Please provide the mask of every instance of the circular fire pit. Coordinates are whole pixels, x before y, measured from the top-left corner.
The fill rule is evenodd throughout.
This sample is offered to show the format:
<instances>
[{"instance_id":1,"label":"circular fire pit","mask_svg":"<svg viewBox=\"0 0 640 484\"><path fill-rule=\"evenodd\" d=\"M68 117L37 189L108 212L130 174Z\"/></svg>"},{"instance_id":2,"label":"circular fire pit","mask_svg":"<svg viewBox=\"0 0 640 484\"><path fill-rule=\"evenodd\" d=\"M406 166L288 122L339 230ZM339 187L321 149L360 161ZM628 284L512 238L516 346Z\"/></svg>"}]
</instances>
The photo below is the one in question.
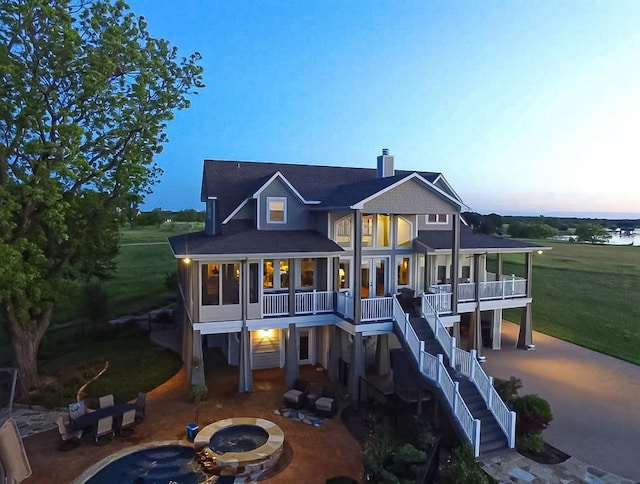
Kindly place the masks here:
<instances>
[{"instance_id":1,"label":"circular fire pit","mask_svg":"<svg viewBox=\"0 0 640 484\"><path fill-rule=\"evenodd\" d=\"M221 470L221 474L242 476L249 475L257 475L274 466L282 454L284 441L284 435L281 429L274 423L264 419L247 417L225 419L206 426L197 435L194 441L195 451L201 451L206 448L212 449L215 460L215 466Z\"/></svg>"}]
</instances>

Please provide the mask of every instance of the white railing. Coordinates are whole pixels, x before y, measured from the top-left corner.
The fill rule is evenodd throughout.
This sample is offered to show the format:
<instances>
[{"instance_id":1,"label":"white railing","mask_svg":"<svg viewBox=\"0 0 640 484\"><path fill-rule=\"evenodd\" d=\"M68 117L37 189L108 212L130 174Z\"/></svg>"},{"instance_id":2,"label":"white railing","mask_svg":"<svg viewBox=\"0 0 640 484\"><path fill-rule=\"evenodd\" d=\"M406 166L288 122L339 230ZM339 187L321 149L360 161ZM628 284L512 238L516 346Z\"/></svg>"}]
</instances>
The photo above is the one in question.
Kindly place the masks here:
<instances>
[{"instance_id":1,"label":"white railing","mask_svg":"<svg viewBox=\"0 0 640 484\"><path fill-rule=\"evenodd\" d=\"M480 439L480 420L474 419L459 392L458 383L451 379L444 365L442 355L435 356L428 353L424 350L424 341L420 340L410 322L409 317L403 310L397 298L393 298L393 318L401 332L409 349L418 363L420 373L441 388L446 399L461 427L474 449L474 456L479 457Z\"/></svg>"},{"instance_id":2,"label":"white railing","mask_svg":"<svg viewBox=\"0 0 640 484\"><path fill-rule=\"evenodd\" d=\"M458 294L458 300L461 302L474 301L476 296L475 283L459 283L458 286L459 293Z\"/></svg>"},{"instance_id":3,"label":"white railing","mask_svg":"<svg viewBox=\"0 0 640 484\"><path fill-rule=\"evenodd\" d=\"M331 312L334 310L333 297L333 292L329 291L314 291L308 292L296 293L295 296L296 303L295 310L295 314L315 314L325 312Z\"/></svg>"},{"instance_id":4,"label":"white railing","mask_svg":"<svg viewBox=\"0 0 640 484\"><path fill-rule=\"evenodd\" d=\"M387 319L391 319L393 314L393 297L379 297L377 298L369 298L361 300L361 321L363 322Z\"/></svg>"},{"instance_id":5,"label":"white railing","mask_svg":"<svg viewBox=\"0 0 640 484\"><path fill-rule=\"evenodd\" d=\"M448 354L451 368L473 382L506 436L510 448L515 448L515 412L509 410L496 391L492 383L492 378L488 377L478 361L476 351L467 352L457 347L455 343L455 338L451 337L442 324L435 310L431 307L427 298L423 296L423 302L422 306L423 316L427 321L438 341Z\"/></svg>"},{"instance_id":6,"label":"white railing","mask_svg":"<svg viewBox=\"0 0 640 484\"><path fill-rule=\"evenodd\" d=\"M425 294L431 305L438 313L447 313L452 311L451 307L452 295L451 293L438 293L436 294Z\"/></svg>"},{"instance_id":7,"label":"white railing","mask_svg":"<svg viewBox=\"0 0 640 484\"><path fill-rule=\"evenodd\" d=\"M263 294L263 316L274 316L289 315L289 293L279 293L277 294Z\"/></svg>"},{"instance_id":8,"label":"white railing","mask_svg":"<svg viewBox=\"0 0 640 484\"><path fill-rule=\"evenodd\" d=\"M495 280L479 283L479 299L483 300L506 299L520 297L525 297L527 293L527 280L513 276L504 276L503 280ZM451 284L430 286L430 291L434 294L428 294L430 304L439 313L451 312ZM458 286L458 302L470 302L476 299L475 289L476 283L460 283Z\"/></svg>"},{"instance_id":9,"label":"white railing","mask_svg":"<svg viewBox=\"0 0 640 484\"><path fill-rule=\"evenodd\" d=\"M299 292L295 294L295 314L314 314L326 312L332 312L334 309L333 296L333 292L329 291L310 291L308 292ZM284 316L289 315L289 293L279 293L275 294L263 294L263 316Z\"/></svg>"}]
</instances>

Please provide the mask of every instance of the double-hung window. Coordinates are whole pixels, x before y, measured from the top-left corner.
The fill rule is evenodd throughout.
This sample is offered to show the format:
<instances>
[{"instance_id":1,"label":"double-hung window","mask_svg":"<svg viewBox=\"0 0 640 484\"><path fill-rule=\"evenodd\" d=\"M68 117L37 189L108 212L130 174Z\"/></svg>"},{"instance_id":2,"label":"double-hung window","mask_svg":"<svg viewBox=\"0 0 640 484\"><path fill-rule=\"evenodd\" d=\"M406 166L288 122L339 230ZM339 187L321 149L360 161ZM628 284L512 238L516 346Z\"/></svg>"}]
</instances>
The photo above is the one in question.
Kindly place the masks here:
<instances>
[{"instance_id":1,"label":"double-hung window","mask_svg":"<svg viewBox=\"0 0 640 484\"><path fill-rule=\"evenodd\" d=\"M267 197L267 223L287 223L287 199L284 197Z\"/></svg>"},{"instance_id":2,"label":"double-hung window","mask_svg":"<svg viewBox=\"0 0 640 484\"><path fill-rule=\"evenodd\" d=\"M448 214L427 214L426 217L426 223L429 224L447 224L448 222Z\"/></svg>"}]
</instances>

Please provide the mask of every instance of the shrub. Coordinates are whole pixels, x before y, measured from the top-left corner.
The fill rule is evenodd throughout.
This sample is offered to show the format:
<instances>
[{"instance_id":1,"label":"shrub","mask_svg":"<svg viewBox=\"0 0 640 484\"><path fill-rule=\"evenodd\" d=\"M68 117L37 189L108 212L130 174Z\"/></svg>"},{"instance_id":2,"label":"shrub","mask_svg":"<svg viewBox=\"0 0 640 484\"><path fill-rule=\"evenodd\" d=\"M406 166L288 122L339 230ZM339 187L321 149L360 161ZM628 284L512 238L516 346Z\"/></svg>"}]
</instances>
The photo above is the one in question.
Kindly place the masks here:
<instances>
[{"instance_id":1,"label":"shrub","mask_svg":"<svg viewBox=\"0 0 640 484\"><path fill-rule=\"evenodd\" d=\"M548 402L540 397L536 394L530 394L516 399L513 403L514 408L517 413L517 420L516 429L517 435L522 436L534 433L540 433L548 426L549 422L553 420L553 416Z\"/></svg>"},{"instance_id":2,"label":"shrub","mask_svg":"<svg viewBox=\"0 0 640 484\"><path fill-rule=\"evenodd\" d=\"M497 379L499 378L494 379L494 387L499 395L506 404L511 407L516 399L518 398L518 392L522 387L522 383L520 379L511 376L508 380Z\"/></svg>"},{"instance_id":3,"label":"shrub","mask_svg":"<svg viewBox=\"0 0 640 484\"><path fill-rule=\"evenodd\" d=\"M417 448L426 452L429 453L433 450L439 438L438 436L429 424L424 422L419 422L416 428L416 434L415 439Z\"/></svg>"},{"instance_id":4,"label":"shrub","mask_svg":"<svg viewBox=\"0 0 640 484\"><path fill-rule=\"evenodd\" d=\"M193 403L198 404L202 400L206 400L208 393L208 387L204 384L193 384L191 387L191 392L190 399Z\"/></svg>"},{"instance_id":5,"label":"shrub","mask_svg":"<svg viewBox=\"0 0 640 484\"><path fill-rule=\"evenodd\" d=\"M475 460L472 448L467 443L466 445L455 448L453 452L453 465L451 482L457 484L461 483L466 484L490 484L491 482L488 476L482 470L475 461Z\"/></svg>"},{"instance_id":6,"label":"shrub","mask_svg":"<svg viewBox=\"0 0 640 484\"><path fill-rule=\"evenodd\" d=\"M541 432L534 432L522 436L517 439L517 446L521 451L536 454L538 454L542 452L544 448L544 441Z\"/></svg>"}]
</instances>

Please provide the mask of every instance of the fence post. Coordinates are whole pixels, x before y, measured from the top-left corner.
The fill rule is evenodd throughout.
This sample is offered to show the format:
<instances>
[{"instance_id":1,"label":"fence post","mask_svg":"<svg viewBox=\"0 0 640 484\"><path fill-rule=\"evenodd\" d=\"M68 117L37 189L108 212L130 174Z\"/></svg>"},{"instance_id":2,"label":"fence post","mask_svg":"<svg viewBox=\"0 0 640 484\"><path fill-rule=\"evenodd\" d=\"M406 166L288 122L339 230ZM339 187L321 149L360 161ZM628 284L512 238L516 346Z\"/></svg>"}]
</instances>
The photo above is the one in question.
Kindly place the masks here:
<instances>
[{"instance_id":1,"label":"fence post","mask_svg":"<svg viewBox=\"0 0 640 484\"><path fill-rule=\"evenodd\" d=\"M452 349L451 349L449 357L450 361L450 366L451 368L455 368L456 362L456 350L455 352L456 344L456 338L452 336L451 341L451 345Z\"/></svg>"},{"instance_id":2,"label":"fence post","mask_svg":"<svg viewBox=\"0 0 640 484\"><path fill-rule=\"evenodd\" d=\"M419 344L419 354L418 356L419 360L418 362L419 366L419 370L421 374L424 374L424 357L423 355L425 351L425 345L424 341L420 341Z\"/></svg>"},{"instance_id":3,"label":"fence post","mask_svg":"<svg viewBox=\"0 0 640 484\"><path fill-rule=\"evenodd\" d=\"M315 315L317 311L317 296L316 289L313 289L313 314Z\"/></svg>"},{"instance_id":4,"label":"fence post","mask_svg":"<svg viewBox=\"0 0 640 484\"><path fill-rule=\"evenodd\" d=\"M457 410L458 404L458 399L460 398L459 393L459 382L454 382L454 388L453 409L453 414L455 415Z\"/></svg>"},{"instance_id":5,"label":"fence post","mask_svg":"<svg viewBox=\"0 0 640 484\"><path fill-rule=\"evenodd\" d=\"M488 401L487 400L488 407L492 407L493 397L494 391L492 391L493 389L493 380L494 380L492 376L489 376L488 378L489 382Z\"/></svg>"},{"instance_id":6,"label":"fence post","mask_svg":"<svg viewBox=\"0 0 640 484\"><path fill-rule=\"evenodd\" d=\"M507 279L503 279L502 290L502 299L505 299L506 295L506 285Z\"/></svg>"},{"instance_id":7,"label":"fence post","mask_svg":"<svg viewBox=\"0 0 640 484\"><path fill-rule=\"evenodd\" d=\"M475 457L479 457L480 447L480 420L476 419L474 419L473 423L474 445L474 453Z\"/></svg>"},{"instance_id":8,"label":"fence post","mask_svg":"<svg viewBox=\"0 0 640 484\"><path fill-rule=\"evenodd\" d=\"M443 357L442 353L437 355L438 362L436 374L436 383L438 387L441 387L441 370L443 367Z\"/></svg>"},{"instance_id":9,"label":"fence post","mask_svg":"<svg viewBox=\"0 0 640 484\"><path fill-rule=\"evenodd\" d=\"M509 447L511 448L515 448L516 442L516 413L513 411L510 412L511 416L510 420L509 439Z\"/></svg>"},{"instance_id":10,"label":"fence post","mask_svg":"<svg viewBox=\"0 0 640 484\"><path fill-rule=\"evenodd\" d=\"M473 349L471 350L470 351L470 358L469 379L474 382L475 372L475 368L478 363L477 362L477 351Z\"/></svg>"}]
</instances>

